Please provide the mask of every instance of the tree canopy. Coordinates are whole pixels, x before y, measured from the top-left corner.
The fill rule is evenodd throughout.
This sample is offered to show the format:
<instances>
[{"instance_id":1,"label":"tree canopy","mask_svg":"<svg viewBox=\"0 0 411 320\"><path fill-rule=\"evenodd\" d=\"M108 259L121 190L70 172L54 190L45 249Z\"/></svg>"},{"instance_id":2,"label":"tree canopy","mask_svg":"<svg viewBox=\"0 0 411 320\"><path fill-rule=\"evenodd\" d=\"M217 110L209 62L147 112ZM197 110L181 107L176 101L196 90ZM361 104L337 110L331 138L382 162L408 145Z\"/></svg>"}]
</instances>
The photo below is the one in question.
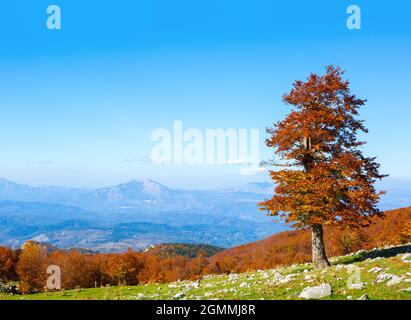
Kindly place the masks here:
<instances>
[{"instance_id":1,"label":"tree canopy","mask_svg":"<svg viewBox=\"0 0 411 320\"><path fill-rule=\"evenodd\" d=\"M282 217L296 227L311 226L317 224L335 224L352 227L368 225L372 216L382 214L377 206L380 196L383 192L377 192L373 185L375 181L384 177L379 171L379 166L374 157L365 157L360 147L366 143L358 140L358 133L367 131L362 120L358 120L359 109L367 101L357 98L350 90L348 80L343 79L344 72L338 67L328 66L324 75L311 74L306 81L296 81L291 91L282 98L285 103L292 106L292 110L285 119L274 124L273 128L266 129L270 136L266 141L266 145L274 149L281 162L281 170L270 170L270 176L276 185L274 196L259 204L262 210L268 210L271 215Z\"/></svg>"}]
</instances>

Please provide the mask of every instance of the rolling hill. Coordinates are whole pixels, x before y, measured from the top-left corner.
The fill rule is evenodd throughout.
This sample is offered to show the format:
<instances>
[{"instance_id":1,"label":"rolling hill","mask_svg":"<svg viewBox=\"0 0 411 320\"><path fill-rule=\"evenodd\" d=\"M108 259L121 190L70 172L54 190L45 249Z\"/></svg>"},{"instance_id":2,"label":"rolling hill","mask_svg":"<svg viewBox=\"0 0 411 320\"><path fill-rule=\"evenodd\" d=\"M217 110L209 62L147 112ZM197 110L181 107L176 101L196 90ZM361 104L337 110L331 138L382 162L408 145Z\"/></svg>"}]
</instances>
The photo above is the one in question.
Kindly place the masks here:
<instances>
[{"instance_id":1,"label":"rolling hill","mask_svg":"<svg viewBox=\"0 0 411 320\"><path fill-rule=\"evenodd\" d=\"M311 235L310 230L295 230L278 233L262 240L228 249L220 252L210 258L209 272L214 273L243 272L250 270L254 270L272 268L281 265L289 265L295 263L303 263L311 260ZM347 254L359 250L370 250L374 248L389 245L411 242L411 207L387 211L384 217L375 217L372 224L368 228L350 229L340 229L337 227L326 226L324 230L324 238L328 256L337 256Z\"/></svg>"},{"instance_id":2,"label":"rolling hill","mask_svg":"<svg viewBox=\"0 0 411 320\"><path fill-rule=\"evenodd\" d=\"M182 190L169 188L153 180L134 180L119 185L95 189L84 189L57 187L34 187L15 183L5 179L0 179L0 244L17 247L29 239L48 242L61 248L80 247L103 251L123 251L129 248L142 249L152 244L171 243L204 243L227 248L263 239L273 234L290 229L284 223L272 222L273 218L267 216L258 210L257 203L270 195L273 187L271 183L263 182L255 182L219 190ZM411 198L407 188L401 191L389 192L382 201L381 207L392 207L395 202L411 205Z\"/></svg>"},{"instance_id":3,"label":"rolling hill","mask_svg":"<svg viewBox=\"0 0 411 320\"><path fill-rule=\"evenodd\" d=\"M256 203L262 199L262 194L233 190L209 191L190 191L170 189L152 180L138 181L134 180L121 185L93 190L46 187L32 187L18 184L2 179L0 183L0 244L17 247L28 240L44 241L62 248L79 247L102 251L123 251L129 248L142 249L152 244L170 243L205 243L221 247L229 247L263 238L275 232L287 229L287 225L267 223L270 219L259 212ZM253 191L258 191L258 186L253 186Z\"/></svg>"},{"instance_id":4,"label":"rolling hill","mask_svg":"<svg viewBox=\"0 0 411 320\"><path fill-rule=\"evenodd\" d=\"M410 285L411 277L409 266L411 262L411 254L406 252L410 250L410 246L405 247L389 248L373 252L360 252L332 259L332 266L323 271L315 271L309 263L298 265L226 275L208 275L193 281L188 280L162 284L157 283L135 286L108 286L99 288L66 290L55 292L48 292L26 295L0 293L0 300L168 300L291 300L314 299L349 300L391 300L389 299L411 300L411 289ZM355 270L360 270L360 276L352 281L352 275ZM394 253L388 255L384 254L387 250ZM372 258L365 258L371 254Z\"/></svg>"}]
</instances>

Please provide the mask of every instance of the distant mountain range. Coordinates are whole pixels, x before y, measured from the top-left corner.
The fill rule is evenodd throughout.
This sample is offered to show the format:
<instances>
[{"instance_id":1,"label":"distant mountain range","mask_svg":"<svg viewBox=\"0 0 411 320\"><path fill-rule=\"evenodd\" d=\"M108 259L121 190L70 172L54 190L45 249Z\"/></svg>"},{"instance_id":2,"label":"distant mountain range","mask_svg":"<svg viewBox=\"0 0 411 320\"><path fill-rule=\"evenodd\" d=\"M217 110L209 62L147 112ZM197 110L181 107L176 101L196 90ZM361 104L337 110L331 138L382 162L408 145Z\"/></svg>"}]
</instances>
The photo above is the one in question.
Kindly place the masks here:
<instances>
[{"instance_id":1,"label":"distant mountain range","mask_svg":"<svg viewBox=\"0 0 411 320\"><path fill-rule=\"evenodd\" d=\"M128 248L141 249L153 244L166 243L205 243L222 247L229 247L258 240L289 228L284 223L272 222L273 218L258 210L257 203L273 193L273 184L257 182L226 189L211 191L199 191L171 189L153 180L135 180L112 187L93 189L54 187L33 187L12 182L5 179L0 179L0 243L16 247L31 239L64 248L79 247L102 251L120 251ZM411 204L411 191L397 191L393 197L385 196L382 207L388 210L394 202L405 206Z\"/></svg>"},{"instance_id":2,"label":"distant mountain range","mask_svg":"<svg viewBox=\"0 0 411 320\"><path fill-rule=\"evenodd\" d=\"M32 239L65 248L74 246L103 251L125 250L129 247L140 249L152 244L177 242L188 243L206 243L223 247L228 247L256 240L288 228L283 223L271 223L269 218L259 211L256 205L268 192L269 184L261 184L257 183L235 188L215 191L191 191L170 189L159 183L151 180L139 181L135 180L116 186L91 190L55 187L33 187L19 184L0 178L0 243L18 247L26 241Z\"/></svg>"},{"instance_id":3,"label":"distant mountain range","mask_svg":"<svg viewBox=\"0 0 411 320\"><path fill-rule=\"evenodd\" d=\"M32 187L27 185L19 184L10 181L0 177L0 200L28 201L35 201L52 203L56 203L65 202L81 194L89 191L88 189L76 188L58 187L54 186L40 187Z\"/></svg>"}]
</instances>

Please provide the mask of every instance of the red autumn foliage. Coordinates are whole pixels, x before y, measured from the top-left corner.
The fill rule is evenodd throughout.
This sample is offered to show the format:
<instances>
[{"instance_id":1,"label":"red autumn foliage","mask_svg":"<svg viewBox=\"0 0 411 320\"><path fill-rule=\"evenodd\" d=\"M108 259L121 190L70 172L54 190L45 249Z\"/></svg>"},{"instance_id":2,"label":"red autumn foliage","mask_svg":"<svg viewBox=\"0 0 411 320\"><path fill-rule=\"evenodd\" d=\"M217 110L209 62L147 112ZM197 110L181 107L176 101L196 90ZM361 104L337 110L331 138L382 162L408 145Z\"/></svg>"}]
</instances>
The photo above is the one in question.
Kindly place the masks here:
<instances>
[{"instance_id":1,"label":"red autumn foliage","mask_svg":"<svg viewBox=\"0 0 411 320\"><path fill-rule=\"evenodd\" d=\"M4 247L0 247L0 282L3 281L10 281L15 280L17 279L16 268L16 263L17 265L19 251L14 251L9 248Z\"/></svg>"},{"instance_id":2,"label":"red autumn foliage","mask_svg":"<svg viewBox=\"0 0 411 320\"><path fill-rule=\"evenodd\" d=\"M218 273L241 272L252 270L272 268L280 265L284 265L307 262L311 261L311 237L310 230L306 230L289 231L276 234L266 239L220 252L210 258L208 269ZM363 249L367 250L385 245L406 243L398 235L405 233L411 221L411 207L409 208L399 209L385 212L385 217L375 217L371 219L371 226L362 228L348 228L342 229L335 226L327 226L325 229L325 244L328 256L338 256Z\"/></svg>"},{"instance_id":3,"label":"red autumn foliage","mask_svg":"<svg viewBox=\"0 0 411 320\"><path fill-rule=\"evenodd\" d=\"M43 290L46 284L47 276L47 252L43 247L38 245L34 243L26 243L20 256L16 267L16 271L21 281L21 291L25 293L38 292Z\"/></svg>"},{"instance_id":4,"label":"red autumn foliage","mask_svg":"<svg viewBox=\"0 0 411 320\"><path fill-rule=\"evenodd\" d=\"M359 99L350 92L349 81L342 78L344 72L338 67L328 66L325 75L310 74L306 82L296 80L291 91L283 97L284 102L293 106L292 112L282 121L275 124L273 128L267 130L270 135L266 142L267 146L274 149L281 162L281 166L287 169L269 172L276 185L274 197L260 204L263 210L267 210L273 215L278 215L297 227L304 227L319 224L336 224L344 226L367 226L372 216L381 213L376 206L381 193L374 190L373 183L385 176L378 173L379 164L372 158L365 157L359 147L366 143L357 140L358 132L367 132L362 121L357 119L359 109L366 101Z\"/></svg>"},{"instance_id":5,"label":"red autumn foliage","mask_svg":"<svg viewBox=\"0 0 411 320\"><path fill-rule=\"evenodd\" d=\"M272 216L279 216L297 228L306 227L312 228L312 255L315 268L325 268L329 263L325 254L323 238L323 225L338 225L344 227L360 227L369 225L371 217L382 214L377 206L380 196L384 192L377 192L372 184L385 176L378 172L379 166L374 157L365 157L360 147L366 143L357 139L358 134L368 132L362 121L358 119L359 109L366 101L358 98L351 93L349 81L342 78L344 73L339 67L328 66L324 75L311 74L306 81L295 81L292 90L282 98L285 103L292 106L292 110L283 121L275 123L273 128L267 130L270 135L265 144L272 149L281 163L273 163L282 169L268 172L276 185L273 197L260 203L261 210L267 210Z\"/></svg>"}]
</instances>

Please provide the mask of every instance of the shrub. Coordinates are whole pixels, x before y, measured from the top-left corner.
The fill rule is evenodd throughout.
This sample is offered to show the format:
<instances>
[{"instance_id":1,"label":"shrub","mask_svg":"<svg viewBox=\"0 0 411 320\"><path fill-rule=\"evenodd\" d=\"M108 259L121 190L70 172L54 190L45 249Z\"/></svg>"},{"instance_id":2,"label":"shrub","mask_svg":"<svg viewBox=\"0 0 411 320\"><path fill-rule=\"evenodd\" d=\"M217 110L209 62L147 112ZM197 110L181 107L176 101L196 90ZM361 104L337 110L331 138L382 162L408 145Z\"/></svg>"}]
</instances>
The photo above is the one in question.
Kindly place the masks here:
<instances>
[{"instance_id":1,"label":"shrub","mask_svg":"<svg viewBox=\"0 0 411 320\"><path fill-rule=\"evenodd\" d=\"M0 282L0 293L9 294L21 294L20 288L18 283L16 282L8 282L6 283Z\"/></svg>"},{"instance_id":2,"label":"shrub","mask_svg":"<svg viewBox=\"0 0 411 320\"><path fill-rule=\"evenodd\" d=\"M29 293L38 292L43 290L46 284L47 276L46 272L47 268L46 260L47 256L46 252L44 248L37 244L27 244L24 248L19 258L17 266L17 273L21 281L21 285L20 288L23 293Z\"/></svg>"},{"instance_id":3,"label":"shrub","mask_svg":"<svg viewBox=\"0 0 411 320\"><path fill-rule=\"evenodd\" d=\"M17 262L18 258L18 253L13 251L9 248L4 247L0 247L0 280L6 281L17 280L16 267Z\"/></svg>"},{"instance_id":4,"label":"shrub","mask_svg":"<svg viewBox=\"0 0 411 320\"><path fill-rule=\"evenodd\" d=\"M411 242L411 221L405 224L403 228L400 232L397 238L398 238L399 243L403 244Z\"/></svg>"}]
</instances>

